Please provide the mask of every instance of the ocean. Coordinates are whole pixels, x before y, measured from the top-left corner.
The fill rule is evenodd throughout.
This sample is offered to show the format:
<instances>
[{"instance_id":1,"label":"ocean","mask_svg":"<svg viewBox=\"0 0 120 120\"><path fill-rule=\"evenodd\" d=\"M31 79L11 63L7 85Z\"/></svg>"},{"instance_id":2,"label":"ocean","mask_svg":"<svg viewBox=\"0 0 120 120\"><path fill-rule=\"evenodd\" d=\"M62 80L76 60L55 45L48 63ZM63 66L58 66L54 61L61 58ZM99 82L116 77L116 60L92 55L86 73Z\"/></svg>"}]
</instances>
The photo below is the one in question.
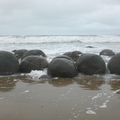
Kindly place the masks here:
<instances>
[{"instance_id":1,"label":"ocean","mask_svg":"<svg viewBox=\"0 0 120 120\"><path fill-rule=\"evenodd\" d=\"M71 79L69 78L54 78L51 80L40 80L39 78L42 74L46 74L46 70L44 71L31 71L31 73L26 74L22 74L24 73L12 75L0 76L0 107L1 105L0 114L0 120L8 120L6 119L13 120L47 120L102 120L100 119L107 120L119 120L120 116L120 76L108 73L104 75L85 75L81 74L77 77ZM55 57L64 54L65 52L76 51L80 51L83 53L92 53L99 54L104 49L111 49L113 52L118 53L120 52L119 46L120 44L120 35L84 35L82 36L0 36L0 51L8 51L12 52L14 50L25 49L30 50L35 49L39 49L43 51L47 56L49 62ZM106 56L102 56L106 64L107 64L111 57Z\"/></svg>"},{"instance_id":2,"label":"ocean","mask_svg":"<svg viewBox=\"0 0 120 120\"><path fill-rule=\"evenodd\" d=\"M48 58L52 58L62 54L66 52L73 51L78 50L76 51L80 51L83 53L93 53L98 54L104 49L110 49L114 51L116 53L120 52L119 51L120 36L100 35L99 36L95 35L89 36L90 35L85 36L86 35L82 36L0 36L0 46L1 44L0 50L5 50L9 51L21 49L25 49L29 50L34 49L38 49L42 50L46 54ZM88 47L91 46L92 48Z\"/></svg>"}]
</instances>

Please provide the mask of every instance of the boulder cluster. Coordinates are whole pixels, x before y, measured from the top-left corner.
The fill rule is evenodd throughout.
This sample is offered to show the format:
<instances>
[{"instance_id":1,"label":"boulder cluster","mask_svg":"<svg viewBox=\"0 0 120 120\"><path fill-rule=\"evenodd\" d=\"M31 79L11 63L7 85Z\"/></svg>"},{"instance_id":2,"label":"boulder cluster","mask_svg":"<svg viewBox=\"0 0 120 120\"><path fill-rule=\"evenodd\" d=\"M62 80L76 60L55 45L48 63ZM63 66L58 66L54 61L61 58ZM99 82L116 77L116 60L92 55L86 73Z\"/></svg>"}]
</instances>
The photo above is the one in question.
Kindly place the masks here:
<instances>
[{"instance_id":1,"label":"boulder cluster","mask_svg":"<svg viewBox=\"0 0 120 120\"><path fill-rule=\"evenodd\" d=\"M104 74L108 71L112 74L120 74L120 53L115 54L112 50L108 49L105 49L101 51L99 55L90 53L83 53L79 51L77 51L67 52L60 56L58 56L52 59L50 63L49 61L48 63L46 54L41 50L35 49L36 50L31 50L22 49L18 50L13 50L12 52L4 51L0 51L0 75L7 75L19 73L28 73L32 71L30 70L44 70L46 67L48 76L53 77L74 78L72 77L74 77L81 73L88 75L99 74ZM101 56L101 55L105 55L111 57L111 58L107 64L105 62Z\"/></svg>"}]
</instances>

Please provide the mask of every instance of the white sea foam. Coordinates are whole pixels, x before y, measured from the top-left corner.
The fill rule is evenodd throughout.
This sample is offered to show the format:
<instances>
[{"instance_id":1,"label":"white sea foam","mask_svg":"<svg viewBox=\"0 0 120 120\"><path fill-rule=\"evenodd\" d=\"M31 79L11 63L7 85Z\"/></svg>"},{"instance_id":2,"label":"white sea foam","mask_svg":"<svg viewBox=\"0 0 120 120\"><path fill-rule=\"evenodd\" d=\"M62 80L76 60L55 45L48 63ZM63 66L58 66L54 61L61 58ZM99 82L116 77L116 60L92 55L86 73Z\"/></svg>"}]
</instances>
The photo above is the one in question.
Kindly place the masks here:
<instances>
[{"instance_id":1,"label":"white sea foam","mask_svg":"<svg viewBox=\"0 0 120 120\"><path fill-rule=\"evenodd\" d=\"M102 108L106 108L107 106L107 102L108 104L109 100L107 100L103 103L104 104L98 107Z\"/></svg>"},{"instance_id":2,"label":"white sea foam","mask_svg":"<svg viewBox=\"0 0 120 120\"><path fill-rule=\"evenodd\" d=\"M104 104L98 107L102 108L106 108L107 106L108 105Z\"/></svg>"},{"instance_id":3,"label":"white sea foam","mask_svg":"<svg viewBox=\"0 0 120 120\"><path fill-rule=\"evenodd\" d=\"M27 93L30 91L28 90L24 90L26 91L22 92L22 94Z\"/></svg>"},{"instance_id":4,"label":"white sea foam","mask_svg":"<svg viewBox=\"0 0 120 120\"><path fill-rule=\"evenodd\" d=\"M40 49L47 53L45 54L51 55L56 54L56 55L69 51L78 50L84 53L85 52L99 53L101 50L106 49L108 48L114 50L112 51L118 52L119 50L119 44L117 43L120 43L120 36L0 36L1 51L2 50L11 50L11 51L15 49L28 49L28 50L32 48L33 49ZM94 47L92 48L86 48L88 45Z\"/></svg>"},{"instance_id":5,"label":"white sea foam","mask_svg":"<svg viewBox=\"0 0 120 120\"><path fill-rule=\"evenodd\" d=\"M37 70L32 70L31 72L27 74L29 76L33 78L34 79L39 79L42 75L46 75L46 72L45 71Z\"/></svg>"},{"instance_id":6,"label":"white sea foam","mask_svg":"<svg viewBox=\"0 0 120 120\"><path fill-rule=\"evenodd\" d=\"M91 114L96 115L96 112L92 110L88 109L86 112L87 114Z\"/></svg>"},{"instance_id":7,"label":"white sea foam","mask_svg":"<svg viewBox=\"0 0 120 120\"><path fill-rule=\"evenodd\" d=\"M97 100L95 99L99 98L103 96L103 93L98 93L97 95L93 96L92 100Z\"/></svg>"},{"instance_id":8,"label":"white sea foam","mask_svg":"<svg viewBox=\"0 0 120 120\"><path fill-rule=\"evenodd\" d=\"M118 92L120 92L120 89L117 90L113 92L114 94Z\"/></svg>"}]
</instances>

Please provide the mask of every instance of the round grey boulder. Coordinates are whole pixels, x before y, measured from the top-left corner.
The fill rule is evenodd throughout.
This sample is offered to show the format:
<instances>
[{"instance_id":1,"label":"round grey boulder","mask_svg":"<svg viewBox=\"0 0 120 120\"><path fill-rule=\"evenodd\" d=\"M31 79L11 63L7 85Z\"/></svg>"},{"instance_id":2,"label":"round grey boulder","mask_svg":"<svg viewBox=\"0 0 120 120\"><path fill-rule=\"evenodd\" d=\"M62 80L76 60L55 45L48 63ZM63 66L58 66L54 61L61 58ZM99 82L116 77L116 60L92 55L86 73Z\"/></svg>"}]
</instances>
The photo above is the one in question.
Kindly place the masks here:
<instances>
[{"instance_id":1,"label":"round grey boulder","mask_svg":"<svg viewBox=\"0 0 120 120\"><path fill-rule=\"evenodd\" d=\"M104 61L101 56L94 54L84 54L82 55L78 58L78 59L76 63L77 65L78 71L85 74L89 75L98 74L105 74L106 72L106 66Z\"/></svg>"},{"instance_id":2,"label":"round grey boulder","mask_svg":"<svg viewBox=\"0 0 120 120\"><path fill-rule=\"evenodd\" d=\"M77 51L73 51L71 52L67 52L62 55L65 55L71 57L74 61L78 61L77 60L82 53L83 52Z\"/></svg>"},{"instance_id":3,"label":"round grey boulder","mask_svg":"<svg viewBox=\"0 0 120 120\"><path fill-rule=\"evenodd\" d=\"M57 57L55 58L49 63L47 71L48 75L50 75L52 77L57 77L68 78L72 78L78 75L78 72L75 64L72 60L64 58L65 57L59 58L61 57Z\"/></svg>"},{"instance_id":4,"label":"round grey boulder","mask_svg":"<svg viewBox=\"0 0 120 120\"><path fill-rule=\"evenodd\" d=\"M24 49L21 49L13 51L15 56L19 59L21 59L24 53L28 51L29 50Z\"/></svg>"},{"instance_id":5,"label":"round grey boulder","mask_svg":"<svg viewBox=\"0 0 120 120\"><path fill-rule=\"evenodd\" d=\"M46 57L46 54L41 50L36 49L34 50L30 50L24 53L22 57L22 59L28 56L35 55L39 56L37 55L41 56Z\"/></svg>"},{"instance_id":6,"label":"round grey boulder","mask_svg":"<svg viewBox=\"0 0 120 120\"><path fill-rule=\"evenodd\" d=\"M30 70L45 70L43 69L47 68L48 64L48 61L46 60L47 59L41 56L29 56L25 58L21 61L20 67L20 71L24 73L28 73L32 71Z\"/></svg>"},{"instance_id":7,"label":"round grey boulder","mask_svg":"<svg viewBox=\"0 0 120 120\"><path fill-rule=\"evenodd\" d=\"M118 53L112 57L109 61L107 65L107 67L111 74L120 74L120 53Z\"/></svg>"},{"instance_id":8,"label":"round grey boulder","mask_svg":"<svg viewBox=\"0 0 120 120\"><path fill-rule=\"evenodd\" d=\"M8 75L16 73L19 71L19 64L18 60L15 55L10 52L4 51L0 51L0 75Z\"/></svg>"},{"instance_id":9,"label":"round grey boulder","mask_svg":"<svg viewBox=\"0 0 120 120\"><path fill-rule=\"evenodd\" d=\"M92 46L86 46L86 48L95 48Z\"/></svg>"},{"instance_id":10,"label":"round grey boulder","mask_svg":"<svg viewBox=\"0 0 120 120\"><path fill-rule=\"evenodd\" d=\"M39 79L50 80L52 78L48 75L43 75L39 77Z\"/></svg>"},{"instance_id":11,"label":"round grey boulder","mask_svg":"<svg viewBox=\"0 0 120 120\"><path fill-rule=\"evenodd\" d=\"M114 56L115 54L112 50L108 49L105 49L101 51L100 54L101 55L110 56Z\"/></svg>"},{"instance_id":12,"label":"round grey boulder","mask_svg":"<svg viewBox=\"0 0 120 120\"><path fill-rule=\"evenodd\" d=\"M74 62L74 60L70 57L66 55L61 55L56 57L53 59L58 58L64 58L70 60Z\"/></svg>"}]
</instances>

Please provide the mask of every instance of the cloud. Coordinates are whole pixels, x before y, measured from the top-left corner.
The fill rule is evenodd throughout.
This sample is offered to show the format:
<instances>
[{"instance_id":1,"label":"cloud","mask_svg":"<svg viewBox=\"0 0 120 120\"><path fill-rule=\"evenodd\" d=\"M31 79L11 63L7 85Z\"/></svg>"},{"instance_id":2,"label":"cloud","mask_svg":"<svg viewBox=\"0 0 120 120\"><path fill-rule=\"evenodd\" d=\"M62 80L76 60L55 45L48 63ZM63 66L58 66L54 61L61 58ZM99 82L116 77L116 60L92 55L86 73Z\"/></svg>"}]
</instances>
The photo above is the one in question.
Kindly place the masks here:
<instances>
[{"instance_id":1,"label":"cloud","mask_svg":"<svg viewBox=\"0 0 120 120\"><path fill-rule=\"evenodd\" d=\"M18 1L12 0L0 0L0 30L0 34L24 34L22 35L31 34L50 34L54 35L59 34L69 34L67 35L76 34L118 34L120 30L120 15L119 17L120 9L120 0L97 0L99 1L93 0L59 0L61 1L55 0L16 0Z\"/></svg>"}]
</instances>

